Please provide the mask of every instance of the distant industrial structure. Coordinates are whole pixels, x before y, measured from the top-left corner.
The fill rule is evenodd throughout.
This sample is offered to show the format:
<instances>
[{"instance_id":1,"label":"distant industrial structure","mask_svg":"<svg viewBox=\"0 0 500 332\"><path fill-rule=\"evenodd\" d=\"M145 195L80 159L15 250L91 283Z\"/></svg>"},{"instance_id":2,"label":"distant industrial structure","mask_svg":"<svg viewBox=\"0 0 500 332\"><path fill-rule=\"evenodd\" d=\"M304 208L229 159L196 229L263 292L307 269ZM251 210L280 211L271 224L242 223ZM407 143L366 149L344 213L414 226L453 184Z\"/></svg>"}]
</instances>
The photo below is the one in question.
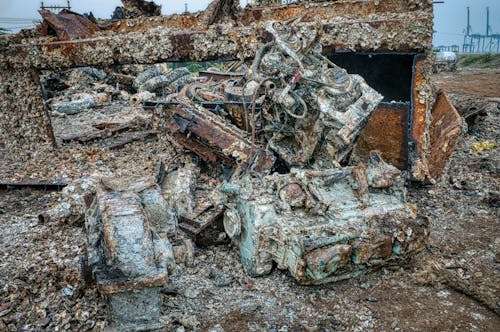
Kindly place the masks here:
<instances>
[{"instance_id":1,"label":"distant industrial structure","mask_svg":"<svg viewBox=\"0 0 500 332\"><path fill-rule=\"evenodd\" d=\"M493 33L492 28L490 24L490 11L488 6L486 9L486 34L476 34L472 33L472 28L470 24L470 7L467 7L467 24L466 33L464 37L464 42L462 48L462 53L490 53L494 52L498 53L500 50L500 34L496 33Z\"/></svg>"},{"instance_id":2,"label":"distant industrial structure","mask_svg":"<svg viewBox=\"0 0 500 332\"><path fill-rule=\"evenodd\" d=\"M58 11L64 9L71 10L71 5L69 0L67 0L67 4L66 6L60 5L50 5L48 6L44 4L44 1L41 1L41 4L40 9L45 10L51 10Z\"/></svg>"}]
</instances>

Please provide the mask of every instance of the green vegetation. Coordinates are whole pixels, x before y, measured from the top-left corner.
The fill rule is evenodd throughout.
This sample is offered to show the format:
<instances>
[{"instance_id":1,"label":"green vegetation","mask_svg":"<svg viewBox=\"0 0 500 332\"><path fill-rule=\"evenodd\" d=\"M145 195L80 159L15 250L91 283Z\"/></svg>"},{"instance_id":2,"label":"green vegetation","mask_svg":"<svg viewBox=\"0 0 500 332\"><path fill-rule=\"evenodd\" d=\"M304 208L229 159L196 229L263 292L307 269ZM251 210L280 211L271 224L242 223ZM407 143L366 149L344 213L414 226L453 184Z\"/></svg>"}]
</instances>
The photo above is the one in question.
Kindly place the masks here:
<instances>
[{"instance_id":1,"label":"green vegetation","mask_svg":"<svg viewBox=\"0 0 500 332\"><path fill-rule=\"evenodd\" d=\"M490 68L500 68L500 54L493 54L487 53L489 54L471 55L467 55L460 59L459 66L462 67L467 67Z\"/></svg>"}]
</instances>

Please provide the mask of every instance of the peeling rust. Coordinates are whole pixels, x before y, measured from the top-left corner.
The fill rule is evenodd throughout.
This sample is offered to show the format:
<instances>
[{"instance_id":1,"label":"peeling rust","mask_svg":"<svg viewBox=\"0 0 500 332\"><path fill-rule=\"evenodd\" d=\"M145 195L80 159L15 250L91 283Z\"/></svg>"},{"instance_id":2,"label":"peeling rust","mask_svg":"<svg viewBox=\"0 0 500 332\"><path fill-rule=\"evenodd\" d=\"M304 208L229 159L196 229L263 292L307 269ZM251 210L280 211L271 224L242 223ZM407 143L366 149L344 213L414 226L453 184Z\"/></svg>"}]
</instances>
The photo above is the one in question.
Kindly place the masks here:
<instances>
[{"instance_id":1,"label":"peeling rust","mask_svg":"<svg viewBox=\"0 0 500 332\"><path fill-rule=\"evenodd\" d=\"M368 156L370 151L375 150L380 151L384 160L396 166L402 170L407 169L408 165L407 143L408 121L408 114L411 106L404 104L391 104L383 103L375 110L361 134L359 140L355 149L355 153L364 159Z\"/></svg>"}]
</instances>

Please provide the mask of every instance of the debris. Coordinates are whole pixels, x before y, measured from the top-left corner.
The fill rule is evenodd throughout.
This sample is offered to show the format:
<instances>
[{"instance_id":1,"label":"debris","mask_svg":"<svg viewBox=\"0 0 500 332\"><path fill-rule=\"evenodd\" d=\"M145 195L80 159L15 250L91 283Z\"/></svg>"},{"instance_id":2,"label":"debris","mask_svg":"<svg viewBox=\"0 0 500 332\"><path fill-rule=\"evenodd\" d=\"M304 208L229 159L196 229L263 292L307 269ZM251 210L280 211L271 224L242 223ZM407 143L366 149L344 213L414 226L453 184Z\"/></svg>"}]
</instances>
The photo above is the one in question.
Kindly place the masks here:
<instances>
[{"instance_id":1,"label":"debris","mask_svg":"<svg viewBox=\"0 0 500 332\"><path fill-rule=\"evenodd\" d=\"M183 264L188 267L193 266L194 262L194 245L190 239L184 239L178 244L174 244L173 246L173 250L176 264Z\"/></svg>"},{"instance_id":2,"label":"debris","mask_svg":"<svg viewBox=\"0 0 500 332\"><path fill-rule=\"evenodd\" d=\"M112 149L116 149L121 148L125 145L132 142L140 140L145 141L157 140L157 130L149 130L147 131L127 132L114 137L103 142L105 146L112 150Z\"/></svg>"},{"instance_id":3,"label":"debris","mask_svg":"<svg viewBox=\"0 0 500 332\"><path fill-rule=\"evenodd\" d=\"M366 301L373 302L377 302L380 300L376 297L368 297L367 296Z\"/></svg>"},{"instance_id":4,"label":"debris","mask_svg":"<svg viewBox=\"0 0 500 332\"><path fill-rule=\"evenodd\" d=\"M21 182L17 183L11 182L0 182L0 190L16 190L28 188L35 190L52 191L60 191L69 184L59 181L52 182L50 181L40 181L38 182Z\"/></svg>"},{"instance_id":5,"label":"debris","mask_svg":"<svg viewBox=\"0 0 500 332\"><path fill-rule=\"evenodd\" d=\"M237 14L237 10L239 6L238 1L232 0L213 0L209 5L205 11L205 15L207 16L207 25L211 25L215 23L218 23L222 21L227 18L231 19L235 18Z\"/></svg>"},{"instance_id":6,"label":"debris","mask_svg":"<svg viewBox=\"0 0 500 332\"><path fill-rule=\"evenodd\" d=\"M320 284L353 277L383 266L401 264L424 248L429 238L429 224L406 199L405 181L431 181L438 177L452 152L461 125L459 116L444 94L435 94L430 85L432 22L432 1L308 1L284 6L238 8L238 1L217 0L204 13L143 18L160 14L160 7L149 1L126 1L114 14L123 21L96 27L97 31L72 31L61 16L48 28L53 16L48 15L46 31L6 38L0 49L0 109L0 148L10 160L33 158L34 170L42 175L51 167L72 179L83 175L87 184L71 181L55 206L40 215L37 227L71 227L85 215L88 247L80 263L87 290L98 289L108 303L111 329L165 328L163 318L198 329L199 322L179 302L168 304L166 316L160 317L160 293L172 293L164 288L169 275L175 287L188 284L179 300L194 306L208 297L228 299L223 290L266 289L265 282L247 282L238 270L242 265L250 275L265 275L275 266L290 273L301 284ZM102 328L103 315L97 318L84 307L56 316L43 310L32 323L37 328ZM68 116L54 120L68 125L60 139L94 146L70 144L46 154L44 132L50 128L49 107ZM287 307L284 316L290 317L289 323L320 330L324 326L309 327L309 311L296 317L293 306ZM66 302L80 296L80 289L65 279L57 291ZM211 280L200 287L196 274L208 277L208 266L220 266L221 256L232 264L210 273ZM192 74L204 65L184 61L236 60ZM358 59L382 59L390 66L367 65ZM114 150L134 141L158 139L156 144L132 144L123 150ZM318 289L311 301L331 295L328 290ZM263 308L275 307L274 297L265 299ZM101 178L102 173L120 173L122 178ZM156 178L137 178L133 175L155 172ZM230 243L232 248L196 248ZM277 273L268 280L282 282L285 275ZM38 75L47 83L40 94ZM54 257L54 264L70 266ZM256 310L240 313L255 317ZM332 325L344 326L331 316ZM471 276L467 270L461 270L463 278ZM362 296L373 303L379 298ZM242 264L234 263L239 252ZM158 154L163 158L155 169ZM219 313L217 307L206 312ZM445 214L455 211L444 207Z\"/></svg>"},{"instance_id":7,"label":"debris","mask_svg":"<svg viewBox=\"0 0 500 332\"><path fill-rule=\"evenodd\" d=\"M123 6L116 7L111 19L126 19L135 18L143 16L157 16L161 15L161 6L156 4L152 1L136 0L122 0Z\"/></svg>"},{"instance_id":8,"label":"debris","mask_svg":"<svg viewBox=\"0 0 500 332\"><path fill-rule=\"evenodd\" d=\"M466 121L469 128L473 127L478 121L481 118L490 114L496 110L500 107L500 100L492 98L483 98L469 95L457 94L448 94L454 106L458 112L462 117Z\"/></svg>"},{"instance_id":9,"label":"debris","mask_svg":"<svg viewBox=\"0 0 500 332\"><path fill-rule=\"evenodd\" d=\"M474 143L473 142L473 147L477 152L481 152L485 150L495 149L495 144L491 142L487 141L482 141L484 142Z\"/></svg>"},{"instance_id":10,"label":"debris","mask_svg":"<svg viewBox=\"0 0 500 332\"><path fill-rule=\"evenodd\" d=\"M200 172L199 168L191 158L187 157L182 164L180 159L178 163L179 167L175 170L168 169L167 165L164 172L168 172L164 180L160 185L163 190L163 196L170 206L172 206L178 216L186 215L192 213L195 207L194 195L197 178Z\"/></svg>"},{"instance_id":11,"label":"debris","mask_svg":"<svg viewBox=\"0 0 500 332\"><path fill-rule=\"evenodd\" d=\"M16 71L27 72L26 69L89 66L105 67L111 65L137 63L154 63L166 61L207 61L217 59L241 59L258 58L257 51L280 35L280 23L274 23L275 29L268 23L281 20L294 31L288 36L281 36L283 42L291 42L293 52L306 54L294 39L293 34L301 35L305 43L311 43L305 37L316 36L324 54L330 57L340 54L351 59L359 58L362 52L369 52L364 56L396 57L402 59L400 69L409 74L403 79L378 81L397 81L403 84L395 84L398 90L408 92L403 100L386 100L408 103L408 117L404 117L397 129L405 132L401 137L409 141L401 143L408 149L398 149L397 159L406 161L406 166L415 181L425 181L430 177L427 158L430 150L429 131L433 94L430 85L431 58L427 56L430 52L432 33L432 3L423 1L407 3L403 1L391 2L368 1L362 9L361 4L341 1L325 2L304 2L285 6L234 8L235 1L217 1L212 4L216 11L224 13L221 23L230 33L223 33L218 24L206 25L202 15L187 14L158 18L138 19L109 25L104 32L97 31L93 37L68 43L50 41L35 37L22 44L11 39L2 50L0 62L6 64L9 70L2 72L2 81L9 82L13 89L27 90L29 77L19 75ZM32 127L31 122L37 122L42 128L46 126L46 120L42 121L42 103L40 99L26 100L34 97L36 89L29 89L30 93L22 93L20 100L12 100L8 93L2 93L5 104L15 109L16 114L32 113L24 127ZM25 142L41 142L45 141L44 130L37 130L37 135L28 135L12 126L15 122L8 117L0 122L6 131L24 139L4 141L8 152L13 151L10 147ZM289 138L308 145L299 157L307 157L318 135L301 137L301 131L295 128L298 134L296 140L286 131L280 134L285 141ZM370 150L380 149L386 159L391 161L385 154L394 153L392 147L376 147L369 144L360 158L366 158ZM273 141L274 150L280 150L281 155L287 153L280 145L281 137L276 137ZM301 104L299 99L282 94L281 101ZM352 61L348 71L369 66L359 66L356 61ZM303 77L301 84L305 86L308 72L299 67ZM27 152L15 157L24 159L28 150L17 146L14 150ZM364 127L355 122L346 132ZM37 105L28 111L24 112L25 105ZM10 77L22 83L18 89ZM288 65L293 62L294 56L287 56ZM367 83L374 88L373 81L377 81L376 76ZM266 73L265 65L258 70ZM294 75L288 71L286 79ZM354 53L335 52L350 50ZM226 20L229 13L233 20ZM379 89L386 96L386 89ZM340 151L347 156L349 151ZM136 3L129 6L141 7ZM317 35L314 30L323 32ZM327 89L318 87L319 91ZM327 142L325 148L332 144Z\"/></svg>"},{"instance_id":12,"label":"debris","mask_svg":"<svg viewBox=\"0 0 500 332\"><path fill-rule=\"evenodd\" d=\"M223 273L219 269L215 268L211 268L210 271L210 278L214 279L214 285L217 287L224 287L229 286L232 282L232 277Z\"/></svg>"},{"instance_id":13,"label":"debris","mask_svg":"<svg viewBox=\"0 0 500 332\"><path fill-rule=\"evenodd\" d=\"M168 279L168 270L173 264L173 251L167 239L160 237L152 227L153 224L160 224L164 222L162 213L157 213L164 205L158 207L157 199L151 200L151 192L143 192L151 187L148 180L143 180L133 183L120 181L119 179L103 179L97 190L94 200L86 214L86 226L89 245L88 250L88 262L96 279L99 290L107 299L109 314L108 318L113 328L118 330L159 329L162 325L160 318L160 290ZM141 191L144 196L141 200Z\"/></svg>"},{"instance_id":14,"label":"debris","mask_svg":"<svg viewBox=\"0 0 500 332\"><path fill-rule=\"evenodd\" d=\"M290 166L304 165L312 159L314 153L327 164L318 165L319 168L332 167L332 162L344 160L353 147L356 139L366 124L369 117L383 97L365 83L359 75L348 75L347 71L337 66L322 55L322 48L319 42L322 32L321 27L296 30L284 24L270 21L265 28L274 38L273 42L264 46L259 50L250 70L247 85L256 85L260 87L266 84L271 88L265 93L273 103L262 112L263 123L257 128L252 108L251 122L253 139L258 129L265 133L270 148L275 152ZM299 35L302 40L301 44L296 43ZM319 140L324 140L323 145L318 145ZM258 93L258 87L253 96Z\"/></svg>"},{"instance_id":15,"label":"debris","mask_svg":"<svg viewBox=\"0 0 500 332\"><path fill-rule=\"evenodd\" d=\"M43 223L54 222L61 222L78 223L84 219L86 209L90 206L95 189L95 179L84 177L76 181L74 181L70 184L64 187L62 191L62 196L59 203L56 204L46 211L39 214L38 216L38 220Z\"/></svg>"},{"instance_id":16,"label":"debris","mask_svg":"<svg viewBox=\"0 0 500 332\"><path fill-rule=\"evenodd\" d=\"M72 114L76 114L94 107L96 103L93 95L82 93L72 97L73 100L69 102L56 102L52 104L52 109L56 112L63 113L71 115Z\"/></svg>"},{"instance_id":17,"label":"debris","mask_svg":"<svg viewBox=\"0 0 500 332\"><path fill-rule=\"evenodd\" d=\"M454 290L472 298L476 301L482 304L491 311L497 315L500 315L500 304L497 297L492 293L488 292L484 289L475 285L468 280L460 276L460 269L455 270L451 267L445 266L440 262L435 259L428 259L423 261L422 266L422 270L418 272L417 279L422 283L431 283L440 282L446 284Z\"/></svg>"},{"instance_id":18,"label":"debris","mask_svg":"<svg viewBox=\"0 0 500 332\"><path fill-rule=\"evenodd\" d=\"M148 79L144 82L138 86L139 92L147 91L154 92L162 88L168 87L173 84L177 81L182 79L185 77L190 76L190 73L188 69L184 67L178 68L166 73L162 73ZM138 77L138 81L140 81Z\"/></svg>"},{"instance_id":19,"label":"debris","mask_svg":"<svg viewBox=\"0 0 500 332\"><path fill-rule=\"evenodd\" d=\"M204 108L192 103L187 102L178 106L171 110L170 117L167 128L176 140L186 148L194 152L206 161L211 162L220 161L229 166L236 166L240 167L244 170L248 168L262 174L269 173L274 163L274 156L265 151L266 150L253 144L249 140L245 138L245 134L239 129L231 124L227 123Z\"/></svg>"},{"instance_id":20,"label":"debris","mask_svg":"<svg viewBox=\"0 0 500 332\"><path fill-rule=\"evenodd\" d=\"M93 126L96 128L102 128L99 130L88 133L68 136L62 136L62 143L68 143L72 141L76 141L83 144L94 140L99 139L105 138L121 132L126 131L130 129L135 127L139 127L145 124L144 120L140 119L133 119L135 120L125 123L121 124L115 123L101 123Z\"/></svg>"},{"instance_id":21,"label":"debris","mask_svg":"<svg viewBox=\"0 0 500 332\"><path fill-rule=\"evenodd\" d=\"M62 136L61 139L63 143L68 143L75 140L81 144L85 144L97 140L102 140L102 144L109 147L111 149L119 148L126 144L136 140L142 140L155 137L157 133L153 130L145 131L134 131L134 129L143 128L148 125L147 124L146 120L142 118L135 118L130 121L123 123L114 123L104 122L94 125L97 130L82 134Z\"/></svg>"}]
</instances>

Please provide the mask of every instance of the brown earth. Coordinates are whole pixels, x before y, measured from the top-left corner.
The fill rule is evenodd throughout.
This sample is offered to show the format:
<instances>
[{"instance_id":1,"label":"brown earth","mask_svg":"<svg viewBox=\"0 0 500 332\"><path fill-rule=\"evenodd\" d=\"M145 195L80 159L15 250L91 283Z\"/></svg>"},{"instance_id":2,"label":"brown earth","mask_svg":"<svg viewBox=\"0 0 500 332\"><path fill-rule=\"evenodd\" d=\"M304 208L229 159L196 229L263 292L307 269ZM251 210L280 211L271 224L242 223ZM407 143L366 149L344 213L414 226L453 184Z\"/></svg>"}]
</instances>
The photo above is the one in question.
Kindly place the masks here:
<instances>
[{"instance_id":1,"label":"brown earth","mask_svg":"<svg viewBox=\"0 0 500 332\"><path fill-rule=\"evenodd\" d=\"M289 275L276 269L269 277L250 278L243 272L236 250L228 246L197 248L194 267L181 267L164 289L162 311L168 331L198 330L229 331L500 331L499 304L500 237L499 228L500 158L497 147L479 153L473 148L472 143L487 141L500 144L500 112L496 110L484 117L463 135L445 173L435 186L409 187L409 200L418 205L419 212L431 218L431 240L428 249L404 268L384 269L359 278L317 287L297 286ZM102 330L105 325L105 304L93 287L85 287L79 275L79 260L85 249L85 233L81 225L38 222L37 214L56 202L60 194L24 190L0 193L0 331L71 331ZM27 165L0 164L0 176L6 179L19 179L33 174L40 177L56 175L70 179L89 174L97 170L128 174L154 173L158 153L167 151L161 142L135 142L114 153L98 146L82 148L73 143L54 156L39 156ZM436 84L451 92L472 94L500 98L498 71L463 71L436 75ZM224 276L229 282L221 286L213 275Z\"/></svg>"},{"instance_id":2,"label":"brown earth","mask_svg":"<svg viewBox=\"0 0 500 332\"><path fill-rule=\"evenodd\" d=\"M486 69L464 69L456 72L444 72L434 75L433 80L434 84L445 91L451 93L480 96L485 97L500 98L500 69L494 69L490 70Z\"/></svg>"}]
</instances>

